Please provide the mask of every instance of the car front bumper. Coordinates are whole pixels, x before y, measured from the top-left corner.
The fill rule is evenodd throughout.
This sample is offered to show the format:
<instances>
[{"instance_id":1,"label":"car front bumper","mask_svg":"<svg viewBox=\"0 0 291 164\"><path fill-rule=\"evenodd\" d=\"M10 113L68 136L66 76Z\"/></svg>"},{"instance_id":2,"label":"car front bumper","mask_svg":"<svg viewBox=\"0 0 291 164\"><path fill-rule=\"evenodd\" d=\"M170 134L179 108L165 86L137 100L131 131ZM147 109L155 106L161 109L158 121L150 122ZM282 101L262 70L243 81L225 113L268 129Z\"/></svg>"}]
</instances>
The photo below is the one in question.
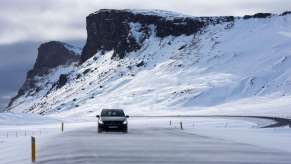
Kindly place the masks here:
<instances>
[{"instance_id":1,"label":"car front bumper","mask_svg":"<svg viewBox=\"0 0 291 164\"><path fill-rule=\"evenodd\" d=\"M104 130L111 130L112 128L112 130L116 129L119 130L117 129L123 130L127 128L127 124L100 124L99 122L98 127L99 128L100 128Z\"/></svg>"}]
</instances>

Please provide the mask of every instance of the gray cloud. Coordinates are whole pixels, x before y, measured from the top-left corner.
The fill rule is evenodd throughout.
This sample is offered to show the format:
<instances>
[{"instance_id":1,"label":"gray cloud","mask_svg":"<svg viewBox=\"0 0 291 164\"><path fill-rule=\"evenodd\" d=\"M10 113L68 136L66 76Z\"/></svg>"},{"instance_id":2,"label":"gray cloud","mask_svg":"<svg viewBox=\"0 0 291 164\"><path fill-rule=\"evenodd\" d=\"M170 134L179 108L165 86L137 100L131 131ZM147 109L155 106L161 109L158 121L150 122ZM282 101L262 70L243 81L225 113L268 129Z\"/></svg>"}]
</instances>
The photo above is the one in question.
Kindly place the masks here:
<instances>
[{"instance_id":1,"label":"gray cloud","mask_svg":"<svg viewBox=\"0 0 291 164\"><path fill-rule=\"evenodd\" d=\"M68 40L85 39L86 35L85 26L85 17L90 13L102 8L113 8L122 9L126 8L147 9L157 9L170 10L183 13L190 15L202 16L225 15L237 15L252 14L256 12L281 12L288 9L291 5L291 1L287 0L217 0L213 1L197 0L144 0L142 1L134 0L56 0L11 0L7 1L0 1L0 22L1 26L0 31L0 44L11 43L28 40L41 41L64 39Z\"/></svg>"}]
</instances>

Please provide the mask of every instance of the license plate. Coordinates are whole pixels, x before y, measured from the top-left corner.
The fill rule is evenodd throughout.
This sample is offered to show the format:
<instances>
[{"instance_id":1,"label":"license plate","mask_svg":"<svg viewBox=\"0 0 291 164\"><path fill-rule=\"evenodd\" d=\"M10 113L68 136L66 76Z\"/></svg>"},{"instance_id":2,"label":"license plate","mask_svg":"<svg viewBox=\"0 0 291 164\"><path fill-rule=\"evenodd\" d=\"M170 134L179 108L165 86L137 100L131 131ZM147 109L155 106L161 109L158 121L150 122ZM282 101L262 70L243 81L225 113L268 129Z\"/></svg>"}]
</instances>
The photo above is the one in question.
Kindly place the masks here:
<instances>
[{"instance_id":1,"label":"license plate","mask_svg":"<svg viewBox=\"0 0 291 164\"><path fill-rule=\"evenodd\" d=\"M108 128L118 128L118 126L108 126Z\"/></svg>"}]
</instances>

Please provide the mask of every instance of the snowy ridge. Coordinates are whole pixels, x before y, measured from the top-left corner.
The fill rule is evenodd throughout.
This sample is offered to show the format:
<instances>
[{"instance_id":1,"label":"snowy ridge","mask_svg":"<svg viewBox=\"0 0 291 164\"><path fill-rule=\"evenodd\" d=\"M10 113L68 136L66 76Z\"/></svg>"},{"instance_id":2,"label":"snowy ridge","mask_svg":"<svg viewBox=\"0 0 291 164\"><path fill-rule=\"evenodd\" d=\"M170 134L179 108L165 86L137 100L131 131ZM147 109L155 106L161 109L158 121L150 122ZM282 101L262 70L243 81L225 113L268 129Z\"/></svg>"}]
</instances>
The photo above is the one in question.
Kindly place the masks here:
<instances>
[{"instance_id":1,"label":"snowy ridge","mask_svg":"<svg viewBox=\"0 0 291 164\"><path fill-rule=\"evenodd\" d=\"M69 69L69 82L60 89L54 89L45 96L41 91L34 97L22 97L12 106L11 111L18 112L29 111L35 113L60 115L65 116L82 116L95 115L101 108L124 108L130 113L143 113L154 112L159 113L172 112L183 112L219 114L237 113L242 114L262 114L271 115L278 114L291 115L291 111L287 109L291 106L291 73L290 69L291 39L291 15L276 16L266 19L237 19L233 22L222 23L215 25L210 25L198 34L186 36L182 35L177 37L170 36L163 38L155 37L155 26L151 26L150 37L145 40L141 48L134 52L130 52L123 60L115 60L111 58L114 51L99 52L81 65ZM142 34L139 23L130 23L131 33L137 41ZM51 79L51 74L46 78Z\"/></svg>"},{"instance_id":2,"label":"snowy ridge","mask_svg":"<svg viewBox=\"0 0 291 164\"><path fill-rule=\"evenodd\" d=\"M69 50L73 52L75 53L73 54L80 56L81 54L82 49L78 47L73 46L68 44L64 44L65 47Z\"/></svg>"},{"instance_id":3,"label":"snowy ridge","mask_svg":"<svg viewBox=\"0 0 291 164\"><path fill-rule=\"evenodd\" d=\"M171 19L172 18L178 18L191 17L193 16L183 14L181 13L171 11L159 10L160 9L153 10L137 9L125 9L120 11L124 11L129 12L135 14L149 15L154 16L158 16L167 18ZM102 9L100 10L95 12L94 14L97 14L101 12L107 11L109 12L113 10L109 9Z\"/></svg>"},{"instance_id":4,"label":"snowy ridge","mask_svg":"<svg viewBox=\"0 0 291 164\"><path fill-rule=\"evenodd\" d=\"M40 102L51 90L54 86L58 80L60 75L65 74L66 74L72 71L74 67L74 65L67 65L65 66L60 66L54 69L50 70L50 72L48 75L44 76L37 76L34 78L38 81L35 85L36 88L41 88L41 89L38 93L36 90L32 91L26 92L26 94L16 99L13 104L21 105L26 104L24 105L28 105L29 108L27 108L21 112L28 112L32 110L35 106L36 104L34 103L38 101Z\"/></svg>"},{"instance_id":5,"label":"snowy ridge","mask_svg":"<svg viewBox=\"0 0 291 164\"><path fill-rule=\"evenodd\" d=\"M176 18L191 17L195 18L193 16L187 15L180 13L171 11L159 10L158 9L154 10L142 10L132 9L130 10L125 10L131 12L135 14L150 15L154 15L167 18L167 19Z\"/></svg>"}]
</instances>

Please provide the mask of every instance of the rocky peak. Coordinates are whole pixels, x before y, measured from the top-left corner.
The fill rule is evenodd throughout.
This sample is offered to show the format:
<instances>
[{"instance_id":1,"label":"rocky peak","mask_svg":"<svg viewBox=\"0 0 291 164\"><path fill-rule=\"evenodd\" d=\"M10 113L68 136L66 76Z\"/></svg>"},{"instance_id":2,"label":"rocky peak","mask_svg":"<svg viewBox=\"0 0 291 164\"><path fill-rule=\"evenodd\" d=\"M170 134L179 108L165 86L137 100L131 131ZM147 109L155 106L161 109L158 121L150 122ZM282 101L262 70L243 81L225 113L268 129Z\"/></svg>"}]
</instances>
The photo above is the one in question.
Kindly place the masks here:
<instances>
[{"instance_id":1,"label":"rocky peak","mask_svg":"<svg viewBox=\"0 0 291 164\"><path fill-rule=\"evenodd\" d=\"M87 41L85 46L83 49L81 57L81 62L83 62L94 55L98 51L105 51L114 50L113 57L123 58L126 53L140 49L142 43L138 41L134 38L130 32L131 28L129 23L140 23L140 31L144 32L144 37L147 37L150 25L155 25L155 30L156 36L161 38L166 37L170 35L174 36L185 35L190 35L195 33L202 29L206 25L210 22L229 21L233 21L234 17L221 17L217 18L205 17L202 18L186 16L164 11L148 11L126 10L113 10L103 9L89 15L86 19L87 37Z\"/></svg>"},{"instance_id":2,"label":"rocky peak","mask_svg":"<svg viewBox=\"0 0 291 164\"><path fill-rule=\"evenodd\" d=\"M68 44L62 42L56 41L49 41L51 42L44 43L40 45L38 49L38 53L36 61L33 67L30 71L28 71L25 81L21 88L19 89L18 93L10 102L8 106L11 106L14 100L23 95L27 92L30 91L35 91L39 90L36 85L37 81L36 76L43 76L47 75L50 71L50 70L59 66L66 65L70 64L74 62L78 62L80 57L80 54L78 54L78 48L74 48L74 47Z\"/></svg>"},{"instance_id":3,"label":"rocky peak","mask_svg":"<svg viewBox=\"0 0 291 164\"><path fill-rule=\"evenodd\" d=\"M76 54L76 52L66 47L71 47L71 46L65 43L60 42L56 41L51 41L40 45L40 47L38 49L38 55L36 61L32 70L48 70L52 68L54 68L58 66L67 64L78 60L79 58L79 54Z\"/></svg>"}]
</instances>

